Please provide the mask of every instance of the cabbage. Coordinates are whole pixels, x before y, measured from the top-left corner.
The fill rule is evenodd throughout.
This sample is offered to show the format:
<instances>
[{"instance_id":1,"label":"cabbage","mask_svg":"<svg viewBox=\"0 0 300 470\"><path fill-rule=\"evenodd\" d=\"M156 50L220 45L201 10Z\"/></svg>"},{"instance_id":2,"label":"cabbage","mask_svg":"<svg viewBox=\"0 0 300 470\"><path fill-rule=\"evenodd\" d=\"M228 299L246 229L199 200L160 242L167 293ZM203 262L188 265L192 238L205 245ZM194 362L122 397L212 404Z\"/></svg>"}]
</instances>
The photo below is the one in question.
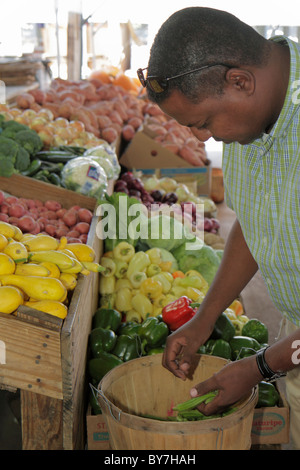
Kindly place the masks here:
<instances>
[{"instance_id":1,"label":"cabbage","mask_svg":"<svg viewBox=\"0 0 300 470\"><path fill-rule=\"evenodd\" d=\"M110 160L104 157L91 155L88 157L91 158L99 164L104 170L106 174L108 180L115 179L115 171L113 165Z\"/></svg>"},{"instance_id":2,"label":"cabbage","mask_svg":"<svg viewBox=\"0 0 300 470\"><path fill-rule=\"evenodd\" d=\"M68 162L64 167L61 174L62 178L62 181L66 188L90 197L94 197L99 199L103 198L108 188L107 177L103 168L91 158L82 156L74 158Z\"/></svg>"},{"instance_id":3,"label":"cabbage","mask_svg":"<svg viewBox=\"0 0 300 470\"><path fill-rule=\"evenodd\" d=\"M180 246L174 250L171 251L177 261L179 266L179 269L185 272L192 269L197 271L201 273L201 274L209 284L211 284L215 276L221 261L220 257L213 248L207 245L203 244L202 248L198 250L193 250L188 249L185 243Z\"/></svg>"},{"instance_id":4,"label":"cabbage","mask_svg":"<svg viewBox=\"0 0 300 470\"><path fill-rule=\"evenodd\" d=\"M113 179L118 179L121 169L120 164L119 164L117 155L110 145L107 143L103 143L99 145L99 146L87 149L84 153L83 156L94 157L103 157L111 162L112 165L114 170L114 175Z\"/></svg>"},{"instance_id":5,"label":"cabbage","mask_svg":"<svg viewBox=\"0 0 300 470\"><path fill-rule=\"evenodd\" d=\"M172 273L178 270L178 264L175 258L172 253L171 253L167 250L163 248L160 248L160 250L162 261L171 261L172 263L172 265L170 271Z\"/></svg>"}]
</instances>

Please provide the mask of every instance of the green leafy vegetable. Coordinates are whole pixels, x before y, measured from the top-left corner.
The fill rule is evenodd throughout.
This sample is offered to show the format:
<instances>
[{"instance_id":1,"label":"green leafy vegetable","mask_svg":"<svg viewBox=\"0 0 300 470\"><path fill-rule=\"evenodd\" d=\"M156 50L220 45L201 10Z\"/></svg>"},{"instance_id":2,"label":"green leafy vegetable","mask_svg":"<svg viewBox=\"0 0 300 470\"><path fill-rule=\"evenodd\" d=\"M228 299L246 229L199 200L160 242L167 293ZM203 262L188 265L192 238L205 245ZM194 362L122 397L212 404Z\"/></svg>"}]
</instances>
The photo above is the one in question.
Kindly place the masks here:
<instances>
[{"instance_id":1,"label":"green leafy vegetable","mask_svg":"<svg viewBox=\"0 0 300 470\"><path fill-rule=\"evenodd\" d=\"M31 130L28 127L28 130L22 130L16 133L14 139L16 143L17 143L26 150L30 155L34 155L41 150L43 146L43 142L42 141L36 132Z\"/></svg>"},{"instance_id":2,"label":"green leafy vegetable","mask_svg":"<svg viewBox=\"0 0 300 470\"><path fill-rule=\"evenodd\" d=\"M204 244L201 249L188 249L186 242L174 250L171 251L178 263L179 269L185 272L191 269L198 270L209 284L211 284L215 276L221 261L220 257L217 254L213 248L209 246Z\"/></svg>"}]
</instances>

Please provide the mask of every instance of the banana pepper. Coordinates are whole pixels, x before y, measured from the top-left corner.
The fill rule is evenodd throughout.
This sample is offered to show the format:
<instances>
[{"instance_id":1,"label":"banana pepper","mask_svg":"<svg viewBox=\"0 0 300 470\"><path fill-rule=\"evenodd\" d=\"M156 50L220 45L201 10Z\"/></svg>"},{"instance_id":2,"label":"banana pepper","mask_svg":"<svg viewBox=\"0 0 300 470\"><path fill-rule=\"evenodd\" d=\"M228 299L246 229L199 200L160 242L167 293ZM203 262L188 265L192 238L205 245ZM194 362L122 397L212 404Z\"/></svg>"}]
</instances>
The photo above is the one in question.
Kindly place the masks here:
<instances>
[{"instance_id":1,"label":"banana pepper","mask_svg":"<svg viewBox=\"0 0 300 470\"><path fill-rule=\"evenodd\" d=\"M143 320L145 320L147 316L151 315L153 311L153 306L149 298L140 292L139 292L133 296L131 301L132 305L132 308L138 312L141 316Z\"/></svg>"},{"instance_id":2,"label":"banana pepper","mask_svg":"<svg viewBox=\"0 0 300 470\"><path fill-rule=\"evenodd\" d=\"M130 276L129 280L132 286L132 287L136 289L140 287L143 281L147 279L146 273L137 271L130 275Z\"/></svg>"},{"instance_id":3,"label":"banana pepper","mask_svg":"<svg viewBox=\"0 0 300 470\"><path fill-rule=\"evenodd\" d=\"M115 278L116 277L112 276L107 277L102 275L102 273L101 273L99 281L99 292L101 295L108 294L113 294L115 291Z\"/></svg>"},{"instance_id":4,"label":"banana pepper","mask_svg":"<svg viewBox=\"0 0 300 470\"><path fill-rule=\"evenodd\" d=\"M158 264L152 263L147 267L146 272L147 276L150 277L161 272L161 268Z\"/></svg>"},{"instance_id":5,"label":"banana pepper","mask_svg":"<svg viewBox=\"0 0 300 470\"><path fill-rule=\"evenodd\" d=\"M141 283L140 288L140 292L150 299L151 300L153 300L161 295L163 291L163 288L161 282L155 279L153 278L155 277L149 277L151 278L147 278Z\"/></svg>"},{"instance_id":6,"label":"banana pepper","mask_svg":"<svg viewBox=\"0 0 300 470\"><path fill-rule=\"evenodd\" d=\"M169 273L163 272L153 276L152 278L154 281L158 281L161 284L162 288L162 293L165 294L166 294L171 290L172 284L166 275ZM170 273L169 274L172 276Z\"/></svg>"},{"instance_id":7,"label":"banana pepper","mask_svg":"<svg viewBox=\"0 0 300 470\"><path fill-rule=\"evenodd\" d=\"M116 278L119 279L123 278L126 276L128 269L128 263L122 260L116 259L114 261L116 266L115 275Z\"/></svg>"},{"instance_id":8,"label":"banana pepper","mask_svg":"<svg viewBox=\"0 0 300 470\"><path fill-rule=\"evenodd\" d=\"M115 308L119 311L122 312L126 312L132 309L132 294L131 289L127 287L123 287L116 292L115 304Z\"/></svg>"},{"instance_id":9,"label":"banana pepper","mask_svg":"<svg viewBox=\"0 0 300 470\"><path fill-rule=\"evenodd\" d=\"M129 243L125 241L122 241L117 244L113 249L113 257L116 259L123 261L127 263L131 260L135 253L135 248Z\"/></svg>"},{"instance_id":10,"label":"banana pepper","mask_svg":"<svg viewBox=\"0 0 300 470\"><path fill-rule=\"evenodd\" d=\"M146 253L149 257L150 258L150 262L158 265L160 264L162 260L161 256L161 252L159 248L150 248L150 249L146 251Z\"/></svg>"},{"instance_id":11,"label":"banana pepper","mask_svg":"<svg viewBox=\"0 0 300 470\"><path fill-rule=\"evenodd\" d=\"M101 273L102 276L107 277L113 276L115 274L116 268L115 262L109 257L103 256L100 262L102 267L103 265L104 269Z\"/></svg>"},{"instance_id":12,"label":"banana pepper","mask_svg":"<svg viewBox=\"0 0 300 470\"><path fill-rule=\"evenodd\" d=\"M135 272L142 272L146 270L146 269L150 264L150 259L148 255L144 252L140 251L134 254L134 255L129 262L128 267L127 273L126 274L128 278Z\"/></svg>"}]
</instances>

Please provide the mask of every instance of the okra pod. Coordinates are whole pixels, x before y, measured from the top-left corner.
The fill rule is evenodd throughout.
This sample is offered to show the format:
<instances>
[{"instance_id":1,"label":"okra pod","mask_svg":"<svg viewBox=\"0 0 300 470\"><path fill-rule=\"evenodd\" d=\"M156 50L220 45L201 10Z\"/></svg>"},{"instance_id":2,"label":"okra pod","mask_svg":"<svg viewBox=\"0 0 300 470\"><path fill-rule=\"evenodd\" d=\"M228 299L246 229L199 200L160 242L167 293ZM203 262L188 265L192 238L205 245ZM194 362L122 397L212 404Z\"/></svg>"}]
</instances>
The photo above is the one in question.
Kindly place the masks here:
<instances>
[{"instance_id":1,"label":"okra pod","mask_svg":"<svg viewBox=\"0 0 300 470\"><path fill-rule=\"evenodd\" d=\"M180 411L191 410L195 408L202 403L207 403L212 400L216 396L218 392L217 391L213 391L198 397L192 398L182 403L178 404L174 407L173 408L174 411Z\"/></svg>"}]
</instances>

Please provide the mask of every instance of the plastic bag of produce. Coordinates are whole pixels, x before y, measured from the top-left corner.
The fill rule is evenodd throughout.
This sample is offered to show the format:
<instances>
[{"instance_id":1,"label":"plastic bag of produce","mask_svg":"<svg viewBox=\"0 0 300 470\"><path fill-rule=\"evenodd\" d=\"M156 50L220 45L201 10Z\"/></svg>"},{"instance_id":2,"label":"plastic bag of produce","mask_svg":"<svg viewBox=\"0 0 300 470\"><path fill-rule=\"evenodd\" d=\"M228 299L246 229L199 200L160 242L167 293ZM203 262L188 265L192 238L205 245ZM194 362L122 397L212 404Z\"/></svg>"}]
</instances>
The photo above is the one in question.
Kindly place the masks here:
<instances>
[{"instance_id":1,"label":"plastic bag of produce","mask_svg":"<svg viewBox=\"0 0 300 470\"><path fill-rule=\"evenodd\" d=\"M62 181L66 188L85 195L99 199L103 199L108 187L107 177L103 168L95 161L91 158L87 157L78 157L69 161L64 167L62 171Z\"/></svg>"},{"instance_id":2,"label":"plastic bag of produce","mask_svg":"<svg viewBox=\"0 0 300 470\"><path fill-rule=\"evenodd\" d=\"M120 164L119 164L117 155L110 145L105 143L103 143L96 147L91 148L86 150L83 155L83 156L94 157L103 157L111 162L112 165L114 170L114 175L113 179L118 179L121 169Z\"/></svg>"},{"instance_id":3,"label":"plastic bag of produce","mask_svg":"<svg viewBox=\"0 0 300 470\"><path fill-rule=\"evenodd\" d=\"M89 158L90 158L97 162L104 170L106 174L108 180L112 180L111 179L115 180L115 170L113 165L111 161L105 157L99 156L90 155Z\"/></svg>"}]
</instances>

